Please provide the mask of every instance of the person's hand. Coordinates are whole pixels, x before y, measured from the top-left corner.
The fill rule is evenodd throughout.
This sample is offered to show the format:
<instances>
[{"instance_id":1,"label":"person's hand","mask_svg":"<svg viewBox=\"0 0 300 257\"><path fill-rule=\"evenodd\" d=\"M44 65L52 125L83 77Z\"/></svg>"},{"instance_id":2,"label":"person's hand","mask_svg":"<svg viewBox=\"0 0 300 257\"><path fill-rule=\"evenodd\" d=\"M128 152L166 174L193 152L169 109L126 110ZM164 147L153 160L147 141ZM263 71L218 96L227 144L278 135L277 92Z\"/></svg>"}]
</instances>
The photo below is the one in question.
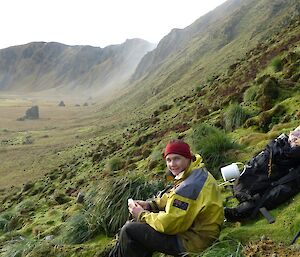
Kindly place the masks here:
<instances>
[{"instance_id":1,"label":"person's hand","mask_svg":"<svg viewBox=\"0 0 300 257\"><path fill-rule=\"evenodd\" d=\"M133 201L138 204L145 210L149 210L149 203L146 201L138 200Z\"/></svg>"},{"instance_id":2,"label":"person's hand","mask_svg":"<svg viewBox=\"0 0 300 257\"><path fill-rule=\"evenodd\" d=\"M144 211L143 207L136 202L138 201L132 201L134 202L129 202L128 205L129 212L133 215L134 218L138 218L139 214L143 211Z\"/></svg>"}]
</instances>

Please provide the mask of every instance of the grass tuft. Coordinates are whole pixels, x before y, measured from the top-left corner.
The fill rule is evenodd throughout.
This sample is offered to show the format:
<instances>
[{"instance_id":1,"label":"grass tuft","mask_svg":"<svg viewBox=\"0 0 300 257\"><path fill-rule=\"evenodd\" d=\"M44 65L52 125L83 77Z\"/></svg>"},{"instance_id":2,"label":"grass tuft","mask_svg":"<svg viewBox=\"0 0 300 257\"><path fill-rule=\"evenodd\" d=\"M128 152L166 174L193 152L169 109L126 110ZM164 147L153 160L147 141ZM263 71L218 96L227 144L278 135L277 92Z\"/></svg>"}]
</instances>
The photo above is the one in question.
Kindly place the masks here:
<instances>
[{"instance_id":1,"label":"grass tuft","mask_svg":"<svg viewBox=\"0 0 300 257\"><path fill-rule=\"evenodd\" d=\"M281 58L277 56L278 57L273 58L271 61L271 65L275 73L276 72L280 72L283 68L283 63Z\"/></svg>"},{"instance_id":2,"label":"grass tuft","mask_svg":"<svg viewBox=\"0 0 300 257\"><path fill-rule=\"evenodd\" d=\"M211 246L205 250L200 254L195 254L191 253L187 256L196 257L242 257L244 256L242 252L243 248L243 245L238 240L227 238L229 239L224 239L220 241L218 241Z\"/></svg>"},{"instance_id":3,"label":"grass tuft","mask_svg":"<svg viewBox=\"0 0 300 257\"><path fill-rule=\"evenodd\" d=\"M221 130L213 126L204 123L196 127L192 136L192 140L195 150L201 154L207 167L212 173L215 177L219 178L219 172L217 172L221 164L227 163L227 151L228 151L237 147L237 145L232 142L231 138L227 135Z\"/></svg>"},{"instance_id":4,"label":"grass tuft","mask_svg":"<svg viewBox=\"0 0 300 257\"><path fill-rule=\"evenodd\" d=\"M237 103L233 103L232 105L231 103L225 112L224 116L225 122L225 129L228 131L232 131L242 126L248 117L248 113L244 110L244 108Z\"/></svg>"},{"instance_id":5,"label":"grass tuft","mask_svg":"<svg viewBox=\"0 0 300 257\"><path fill-rule=\"evenodd\" d=\"M258 94L259 87L257 86L251 86L253 87L249 87L244 93L243 98L244 103L249 104L250 104L254 101L255 101Z\"/></svg>"},{"instance_id":6,"label":"grass tuft","mask_svg":"<svg viewBox=\"0 0 300 257\"><path fill-rule=\"evenodd\" d=\"M114 157L110 159L109 158L108 165L108 169L111 171L117 171L123 168L125 163L124 162L120 157Z\"/></svg>"},{"instance_id":7,"label":"grass tuft","mask_svg":"<svg viewBox=\"0 0 300 257\"><path fill-rule=\"evenodd\" d=\"M129 218L127 203L128 198L139 199L146 199L152 196L156 192L162 189L163 185L162 181L150 181L148 177L141 175L124 175L126 176L110 178L102 182L98 188L89 191L86 197L86 204L85 209L78 212L67 220L62 232L61 237L62 242L72 244L82 243L90 239L99 233L104 233L107 235L111 236L115 234Z\"/></svg>"},{"instance_id":8,"label":"grass tuft","mask_svg":"<svg viewBox=\"0 0 300 257\"><path fill-rule=\"evenodd\" d=\"M36 242L35 240L31 240L26 238L20 237L19 238L12 240L9 243L5 244L3 248L1 250L0 248L1 257L18 257L27 256L28 253L33 249Z\"/></svg>"},{"instance_id":9,"label":"grass tuft","mask_svg":"<svg viewBox=\"0 0 300 257\"><path fill-rule=\"evenodd\" d=\"M93 214L97 221L97 225L108 235L112 235L116 233L121 226L125 223L129 216L127 205L127 201L129 198L138 199L146 199L153 196L151 195L156 192L162 189L163 185L162 181L151 181L145 176L127 176L120 178L116 178L112 179L101 185L98 189L98 193L96 197L95 205Z\"/></svg>"},{"instance_id":10,"label":"grass tuft","mask_svg":"<svg viewBox=\"0 0 300 257\"><path fill-rule=\"evenodd\" d=\"M0 215L0 231L7 232L11 229L9 229L10 225L10 221L14 215L15 214L13 214L9 212L5 212Z\"/></svg>"},{"instance_id":11,"label":"grass tuft","mask_svg":"<svg viewBox=\"0 0 300 257\"><path fill-rule=\"evenodd\" d=\"M88 211L82 210L69 218L66 223L66 224L63 229L62 237L61 238L64 243L75 244L79 244L84 242L91 238L92 236L95 232L95 224L91 224L90 221L91 216Z\"/></svg>"}]
</instances>

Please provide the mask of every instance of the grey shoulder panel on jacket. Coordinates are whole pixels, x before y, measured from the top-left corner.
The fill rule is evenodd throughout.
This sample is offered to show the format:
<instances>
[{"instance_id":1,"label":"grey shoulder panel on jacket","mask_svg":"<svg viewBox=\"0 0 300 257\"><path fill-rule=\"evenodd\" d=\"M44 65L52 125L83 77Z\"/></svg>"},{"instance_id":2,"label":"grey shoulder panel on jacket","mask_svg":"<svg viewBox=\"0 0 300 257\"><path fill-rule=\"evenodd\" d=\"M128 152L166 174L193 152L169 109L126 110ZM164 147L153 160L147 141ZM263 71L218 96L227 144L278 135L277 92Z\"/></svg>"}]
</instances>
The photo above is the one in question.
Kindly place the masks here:
<instances>
[{"instance_id":1,"label":"grey shoulder panel on jacket","mask_svg":"<svg viewBox=\"0 0 300 257\"><path fill-rule=\"evenodd\" d=\"M183 197L188 198L194 200L196 200L204 185L207 179L208 175L207 171L206 173L202 168L194 170L193 170L189 176L183 181L175 191L176 193L177 194Z\"/></svg>"}]
</instances>

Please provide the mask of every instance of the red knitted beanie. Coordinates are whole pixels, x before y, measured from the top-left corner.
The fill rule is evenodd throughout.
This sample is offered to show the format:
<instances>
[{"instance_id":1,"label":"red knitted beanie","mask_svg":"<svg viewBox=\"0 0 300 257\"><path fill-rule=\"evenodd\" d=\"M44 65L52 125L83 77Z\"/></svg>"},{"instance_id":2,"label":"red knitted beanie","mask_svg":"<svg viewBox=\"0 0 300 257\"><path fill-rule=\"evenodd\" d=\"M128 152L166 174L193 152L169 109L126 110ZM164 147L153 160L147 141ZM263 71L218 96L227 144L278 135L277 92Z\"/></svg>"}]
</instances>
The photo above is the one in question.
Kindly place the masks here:
<instances>
[{"instance_id":1,"label":"red knitted beanie","mask_svg":"<svg viewBox=\"0 0 300 257\"><path fill-rule=\"evenodd\" d=\"M193 159L190 149L189 145L186 143L182 141L178 140L175 140L170 142L166 145L164 152L164 157L165 159L168 154L178 154L183 156L189 159Z\"/></svg>"}]
</instances>

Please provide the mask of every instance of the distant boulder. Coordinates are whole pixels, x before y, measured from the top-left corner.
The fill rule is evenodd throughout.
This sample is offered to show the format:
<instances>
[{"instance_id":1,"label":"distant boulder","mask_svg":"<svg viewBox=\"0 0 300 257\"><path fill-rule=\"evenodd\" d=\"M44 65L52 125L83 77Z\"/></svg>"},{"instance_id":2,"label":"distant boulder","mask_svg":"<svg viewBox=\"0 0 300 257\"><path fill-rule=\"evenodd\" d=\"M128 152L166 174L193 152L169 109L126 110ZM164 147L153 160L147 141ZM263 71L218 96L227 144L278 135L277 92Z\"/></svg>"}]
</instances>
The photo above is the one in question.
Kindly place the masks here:
<instances>
[{"instance_id":1,"label":"distant boulder","mask_svg":"<svg viewBox=\"0 0 300 257\"><path fill-rule=\"evenodd\" d=\"M60 101L60 104L59 102L58 106L63 107L65 107L65 105L64 101Z\"/></svg>"},{"instance_id":2,"label":"distant boulder","mask_svg":"<svg viewBox=\"0 0 300 257\"><path fill-rule=\"evenodd\" d=\"M25 116L18 118L17 121L23 121L27 119L35 120L33 119L39 119L39 107L37 106L32 106L32 107L26 110Z\"/></svg>"},{"instance_id":3,"label":"distant boulder","mask_svg":"<svg viewBox=\"0 0 300 257\"><path fill-rule=\"evenodd\" d=\"M86 102L82 105L84 106L88 106L88 103Z\"/></svg>"},{"instance_id":4,"label":"distant boulder","mask_svg":"<svg viewBox=\"0 0 300 257\"><path fill-rule=\"evenodd\" d=\"M32 107L26 110L25 118L28 119L39 119L39 107L37 106L32 106Z\"/></svg>"}]
</instances>

